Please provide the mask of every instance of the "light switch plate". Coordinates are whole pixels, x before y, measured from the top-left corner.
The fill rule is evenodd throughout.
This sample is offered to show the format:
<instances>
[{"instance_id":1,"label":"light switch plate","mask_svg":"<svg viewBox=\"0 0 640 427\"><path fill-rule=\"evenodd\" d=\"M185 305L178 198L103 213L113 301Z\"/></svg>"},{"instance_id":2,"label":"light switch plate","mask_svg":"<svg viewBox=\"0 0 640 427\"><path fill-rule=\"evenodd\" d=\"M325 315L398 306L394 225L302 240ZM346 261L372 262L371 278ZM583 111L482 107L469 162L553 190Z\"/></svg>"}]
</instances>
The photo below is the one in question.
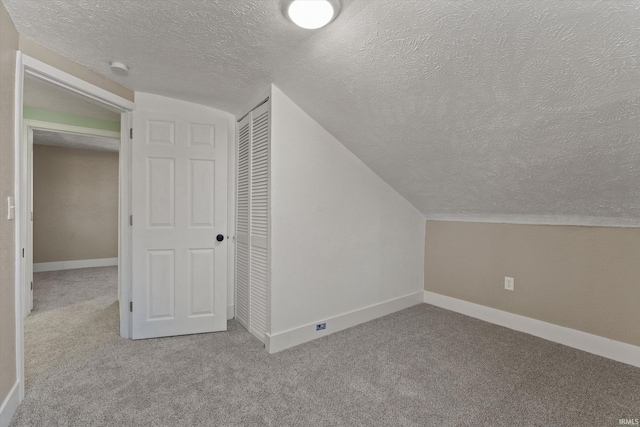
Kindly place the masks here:
<instances>
[{"instance_id":1,"label":"light switch plate","mask_svg":"<svg viewBox=\"0 0 640 427\"><path fill-rule=\"evenodd\" d=\"M7 196L7 205L8 203L7 210L7 218L8 220L12 220L14 219L15 209L14 198L9 196L8 198Z\"/></svg>"},{"instance_id":2,"label":"light switch plate","mask_svg":"<svg viewBox=\"0 0 640 427\"><path fill-rule=\"evenodd\" d=\"M507 290L513 291L514 289L514 278L510 277L505 277L504 287L506 291Z\"/></svg>"}]
</instances>

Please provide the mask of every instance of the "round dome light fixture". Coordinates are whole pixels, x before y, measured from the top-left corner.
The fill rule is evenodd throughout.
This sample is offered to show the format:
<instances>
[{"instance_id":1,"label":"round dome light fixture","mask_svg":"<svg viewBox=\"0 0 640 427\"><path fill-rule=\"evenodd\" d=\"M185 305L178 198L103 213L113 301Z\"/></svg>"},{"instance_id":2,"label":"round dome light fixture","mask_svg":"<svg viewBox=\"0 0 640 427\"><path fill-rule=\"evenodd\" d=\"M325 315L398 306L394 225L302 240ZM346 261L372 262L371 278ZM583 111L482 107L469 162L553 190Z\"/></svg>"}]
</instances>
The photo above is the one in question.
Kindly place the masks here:
<instances>
[{"instance_id":1,"label":"round dome light fixture","mask_svg":"<svg viewBox=\"0 0 640 427\"><path fill-rule=\"evenodd\" d=\"M338 4L336 0L332 1L328 0L292 0L286 7L285 15L295 24L304 29L318 29L330 23L338 14Z\"/></svg>"},{"instance_id":2,"label":"round dome light fixture","mask_svg":"<svg viewBox=\"0 0 640 427\"><path fill-rule=\"evenodd\" d=\"M125 76L128 75L129 69L129 68L126 64L116 61L110 61L109 65L113 73L121 76Z\"/></svg>"}]
</instances>

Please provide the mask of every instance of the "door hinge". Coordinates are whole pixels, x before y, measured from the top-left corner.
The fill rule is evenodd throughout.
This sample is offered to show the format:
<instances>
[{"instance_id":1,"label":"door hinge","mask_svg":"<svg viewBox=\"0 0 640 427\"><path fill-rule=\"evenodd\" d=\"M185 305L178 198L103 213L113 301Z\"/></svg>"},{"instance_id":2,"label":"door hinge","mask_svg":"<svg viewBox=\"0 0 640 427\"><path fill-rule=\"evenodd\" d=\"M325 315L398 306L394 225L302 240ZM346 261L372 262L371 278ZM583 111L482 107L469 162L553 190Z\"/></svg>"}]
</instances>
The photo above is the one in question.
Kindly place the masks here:
<instances>
[{"instance_id":1,"label":"door hinge","mask_svg":"<svg viewBox=\"0 0 640 427\"><path fill-rule=\"evenodd\" d=\"M25 250L23 247L22 252L22 256L24 259L25 254Z\"/></svg>"},{"instance_id":2,"label":"door hinge","mask_svg":"<svg viewBox=\"0 0 640 427\"><path fill-rule=\"evenodd\" d=\"M133 303L134 302L130 301L130 305L129 309L130 307L130 312L134 311L133 310Z\"/></svg>"},{"instance_id":3,"label":"door hinge","mask_svg":"<svg viewBox=\"0 0 640 427\"><path fill-rule=\"evenodd\" d=\"M133 130L134 129L130 128L130 139L133 139Z\"/></svg>"},{"instance_id":4,"label":"door hinge","mask_svg":"<svg viewBox=\"0 0 640 427\"><path fill-rule=\"evenodd\" d=\"M33 281L31 281L30 290L33 290Z\"/></svg>"},{"instance_id":5,"label":"door hinge","mask_svg":"<svg viewBox=\"0 0 640 427\"><path fill-rule=\"evenodd\" d=\"M130 224L132 227L133 223L133 215L130 215Z\"/></svg>"}]
</instances>

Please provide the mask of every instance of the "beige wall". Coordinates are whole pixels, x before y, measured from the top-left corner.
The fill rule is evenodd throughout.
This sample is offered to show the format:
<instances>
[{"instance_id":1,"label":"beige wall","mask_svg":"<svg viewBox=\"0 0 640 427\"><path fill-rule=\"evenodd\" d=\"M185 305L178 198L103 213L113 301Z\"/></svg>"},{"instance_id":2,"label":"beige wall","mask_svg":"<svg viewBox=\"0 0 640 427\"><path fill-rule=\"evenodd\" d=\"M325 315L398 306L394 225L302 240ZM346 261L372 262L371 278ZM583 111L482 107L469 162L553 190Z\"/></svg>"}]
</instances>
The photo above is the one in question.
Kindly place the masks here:
<instances>
[{"instance_id":1,"label":"beige wall","mask_svg":"<svg viewBox=\"0 0 640 427\"><path fill-rule=\"evenodd\" d=\"M34 263L107 258L117 258L118 237L118 153L65 148L52 146L34 145L33 167L34 173L33 190L34 204Z\"/></svg>"},{"instance_id":2,"label":"beige wall","mask_svg":"<svg viewBox=\"0 0 640 427\"><path fill-rule=\"evenodd\" d=\"M14 196L14 99L15 77L15 55L18 45L18 35L2 3L0 1L0 200L2 208L0 218L0 406L16 381L15 350L15 333L14 252L14 227L15 221L8 221L5 214L7 196Z\"/></svg>"},{"instance_id":3,"label":"beige wall","mask_svg":"<svg viewBox=\"0 0 640 427\"><path fill-rule=\"evenodd\" d=\"M640 228L628 228L529 225L427 221L425 255L425 290L628 343L640 346ZM515 277L515 291L504 291L504 276Z\"/></svg>"}]
</instances>

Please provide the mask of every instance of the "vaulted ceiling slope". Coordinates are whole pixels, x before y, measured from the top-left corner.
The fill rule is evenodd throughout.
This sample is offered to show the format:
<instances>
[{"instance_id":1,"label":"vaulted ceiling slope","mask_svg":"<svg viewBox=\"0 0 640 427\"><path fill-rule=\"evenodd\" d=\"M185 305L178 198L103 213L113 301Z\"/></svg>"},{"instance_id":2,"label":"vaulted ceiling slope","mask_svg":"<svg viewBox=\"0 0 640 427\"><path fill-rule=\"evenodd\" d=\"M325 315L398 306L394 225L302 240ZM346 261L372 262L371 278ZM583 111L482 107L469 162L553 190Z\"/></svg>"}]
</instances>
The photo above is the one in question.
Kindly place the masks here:
<instances>
[{"instance_id":1,"label":"vaulted ceiling slope","mask_svg":"<svg viewBox=\"0 0 640 427\"><path fill-rule=\"evenodd\" d=\"M272 81L428 217L549 217L576 218L576 222L640 224L640 3L636 1L554 0L464 1L361 0L343 1L342 15L328 27L314 32L296 28L280 14L280 0L207 1L197 0L114 0L97 2L82 0L3 0L21 34L137 91L151 92L209 105L237 114L256 93ZM131 64L130 77L121 78L109 73L108 62L111 58Z\"/></svg>"}]
</instances>

